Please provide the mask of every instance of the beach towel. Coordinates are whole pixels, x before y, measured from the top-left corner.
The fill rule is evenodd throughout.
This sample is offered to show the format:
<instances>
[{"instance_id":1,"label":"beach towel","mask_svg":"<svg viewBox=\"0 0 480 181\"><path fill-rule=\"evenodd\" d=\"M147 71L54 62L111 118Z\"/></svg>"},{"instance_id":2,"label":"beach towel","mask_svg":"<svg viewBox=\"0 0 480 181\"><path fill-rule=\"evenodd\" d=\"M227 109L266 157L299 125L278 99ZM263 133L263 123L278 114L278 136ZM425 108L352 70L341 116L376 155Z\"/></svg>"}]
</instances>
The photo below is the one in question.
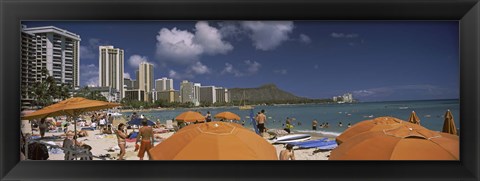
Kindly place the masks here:
<instances>
[{"instance_id":1,"label":"beach towel","mask_svg":"<svg viewBox=\"0 0 480 181\"><path fill-rule=\"evenodd\" d=\"M81 128L81 130L88 130L93 131L96 129L93 127L83 127L85 128Z\"/></svg>"},{"instance_id":2,"label":"beach towel","mask_svg":"<svg viewBox=\"0 0 480 181\"><path fill-rule=\"evenodd\" d=\"M125 140L127 141L125 142L136 142L136 138L129 138Z\"/></svg>"}]
</instances>

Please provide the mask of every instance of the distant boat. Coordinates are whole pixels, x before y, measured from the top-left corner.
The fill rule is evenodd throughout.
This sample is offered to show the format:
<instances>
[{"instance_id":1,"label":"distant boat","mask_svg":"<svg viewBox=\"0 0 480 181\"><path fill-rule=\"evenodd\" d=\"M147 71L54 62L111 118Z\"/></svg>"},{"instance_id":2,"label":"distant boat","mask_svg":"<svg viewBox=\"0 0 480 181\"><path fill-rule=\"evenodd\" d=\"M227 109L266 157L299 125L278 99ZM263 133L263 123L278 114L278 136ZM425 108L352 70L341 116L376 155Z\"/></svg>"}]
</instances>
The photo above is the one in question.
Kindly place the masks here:
<instances>
[{"instance_id":1,"label":"distant boat","mask_svg":"<svg viewBox=\"0 0 480 181\"><path fill-rule=\"evenodd\" d=\"M246 106L245 91L243 91L243 97L240 103L240 105L243 101L243 107L241 104L239 107L240 110L250 110L254 108L253 106L247 105Z\"/></svg>"},{"instance_id":2,"label":"distant boat","mask_svg":"<svg viewBox=\"0 0 480 181\"><path fill-rule=\"evenodd\" d=\"M399 107L399 109L408 109L410 107Z\"/></svg>"}]
</instances>

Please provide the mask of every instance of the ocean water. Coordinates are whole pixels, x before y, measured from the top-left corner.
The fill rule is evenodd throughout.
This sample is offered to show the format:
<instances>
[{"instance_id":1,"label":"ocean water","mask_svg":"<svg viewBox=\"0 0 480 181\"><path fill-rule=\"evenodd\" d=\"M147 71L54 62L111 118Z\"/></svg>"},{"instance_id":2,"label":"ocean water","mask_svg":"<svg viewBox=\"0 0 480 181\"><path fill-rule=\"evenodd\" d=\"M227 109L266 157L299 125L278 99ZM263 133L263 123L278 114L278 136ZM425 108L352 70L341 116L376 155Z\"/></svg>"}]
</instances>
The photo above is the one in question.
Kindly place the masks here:
<instances>
[{"instance_id":1,"label":"ocean water","mask_svg":"<svg viewBox=\"0 0 480 181\"><path fill-rule=\"evenodd\" d=\"M283 125L287 117L292 118L294 127L292 131L296 132L315 133L327 136L337 136L346 129L349 123L353 125L361 121L384 116L391 116L407 121L412 111L416 112L421 121L421 125L432 130L441 131L444 120L443 116L448 109L452 111L457 128L460 128L459 109L459 100L431 100L427 101L406 101L384 102L355 103L351 104L319 104L297 105L255 106L254 113L258 112L263 109L266 111L267 119L266 127L270 129L283 129ZM249 128L253 128L249 118L250 110L239 110L238 107L224 107L222 108L209 108L181 109L156 111L137 111L137 114L144 114L149 120L156 121L158 118L163 124L167 119L172 119L181 113L189 110L200 111L204 116L209 110L213 116L224 111L229 111L238 114L245 122L245 127ZM312 122L315 118L319 124L325 122L329 122L329 128L319 128L314 132L312 129ZM132 112L125 112L124 115L130 115ZM342 122L343 126L339 126L339 122Z\"/></svg>"}]
</instances>

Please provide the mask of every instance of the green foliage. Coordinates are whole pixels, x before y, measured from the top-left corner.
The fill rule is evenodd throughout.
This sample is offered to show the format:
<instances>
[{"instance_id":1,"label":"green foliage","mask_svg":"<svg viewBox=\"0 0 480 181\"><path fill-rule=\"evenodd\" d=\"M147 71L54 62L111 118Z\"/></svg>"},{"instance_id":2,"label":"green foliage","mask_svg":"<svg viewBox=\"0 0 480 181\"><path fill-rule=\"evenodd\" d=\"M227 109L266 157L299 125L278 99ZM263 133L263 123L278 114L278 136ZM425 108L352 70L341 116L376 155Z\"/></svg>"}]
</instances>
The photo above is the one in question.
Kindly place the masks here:
<instances>
[{"instance_id":1,"label":"green foliage","mask_svg":"<svg viewBox=\"0 0 480 181\"><path fill-rule=\"evenodd\" d=\"M94 91L90 90L88 86L85 86L74 94L74 97L82 97L87 99L103 101L108 101L106 97L101 94L102 93L98 91Z\"/></svg>"},{"instance_id":2,"label":"green foliage","mask_svg":"<svg viewBox=\"0 0 480 181\"><path fill-rule=\"evenodd\" d=\"M34 105L43 107L46 106L53 104L55 101L59 101L67 99L70 97L70 91L72 90L72 86L68 84L63 84L57 85L57 83L53 77L49 75L47 69L42 69L41 73L42 77L46 78L42 81L36 82L32 88L31 86L31 94L34 100Z\"/></svg>"}]
</instances>

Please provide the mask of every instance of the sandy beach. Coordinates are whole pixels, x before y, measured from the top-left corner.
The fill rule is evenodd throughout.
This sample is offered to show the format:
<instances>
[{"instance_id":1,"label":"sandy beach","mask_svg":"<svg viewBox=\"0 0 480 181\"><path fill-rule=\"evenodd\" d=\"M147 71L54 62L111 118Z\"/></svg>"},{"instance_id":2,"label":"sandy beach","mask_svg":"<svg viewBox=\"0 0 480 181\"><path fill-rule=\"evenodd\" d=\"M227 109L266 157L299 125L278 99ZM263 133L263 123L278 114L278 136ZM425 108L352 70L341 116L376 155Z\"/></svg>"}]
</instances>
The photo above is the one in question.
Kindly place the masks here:
<instances>
[{"instance_id":1,"label":"sandy beach","mask_svg":"<svg viewBox=\"0 0 480 181\"><path fill-rule=\"evenodd\" d=\"M101 134L99 129L92 131L88 131L88 136L79 138L77 140L92 147L91 151L93 155L98 156L110 154L110 156L105 158L105 160L117 160L119 151L116 135L114 134ZM294 152L297 160L328 160L328 156L331 151L321 152L317 151L314 147L310 149L296 149ZM64 136L62 138L63 132L47 132L44 139L42 141L56 144L58 146L62 147ZM139 160L138 153L134 151L135 147L135 142L127 142L125 158L127 160ZM64 155L62 151L49 150L49 160L64 160ZM174 132L169 132L167 133L155 134L156 137L160 136L160 139L155 140L154 145L157 145L174 134ZM22 129L23 133L32 133L30 125L27 120L22 120ZM283 144L272 144L276 149L278 155L280 151L285 149ZM124 118L114 119L113 125L115 126L122 122L125 122ZM269 136L264 136L265 140L271 143L273 142L267 138ZM75 127L71 125L67 128L72 131ZM33 135L38 135L40 131L33 131ZM129 128L128 133L132 132L133 130ZM312 139L322 138L313 136ZM94 158L94 160L103 160L99 158ZM144 159L148 160L147 153ZM52 137L57 137L56 139L52 139ZM77 127L77 131L81 129ZM113 151L111 151L113 147Z\"/></svg>"}]
</instances>

